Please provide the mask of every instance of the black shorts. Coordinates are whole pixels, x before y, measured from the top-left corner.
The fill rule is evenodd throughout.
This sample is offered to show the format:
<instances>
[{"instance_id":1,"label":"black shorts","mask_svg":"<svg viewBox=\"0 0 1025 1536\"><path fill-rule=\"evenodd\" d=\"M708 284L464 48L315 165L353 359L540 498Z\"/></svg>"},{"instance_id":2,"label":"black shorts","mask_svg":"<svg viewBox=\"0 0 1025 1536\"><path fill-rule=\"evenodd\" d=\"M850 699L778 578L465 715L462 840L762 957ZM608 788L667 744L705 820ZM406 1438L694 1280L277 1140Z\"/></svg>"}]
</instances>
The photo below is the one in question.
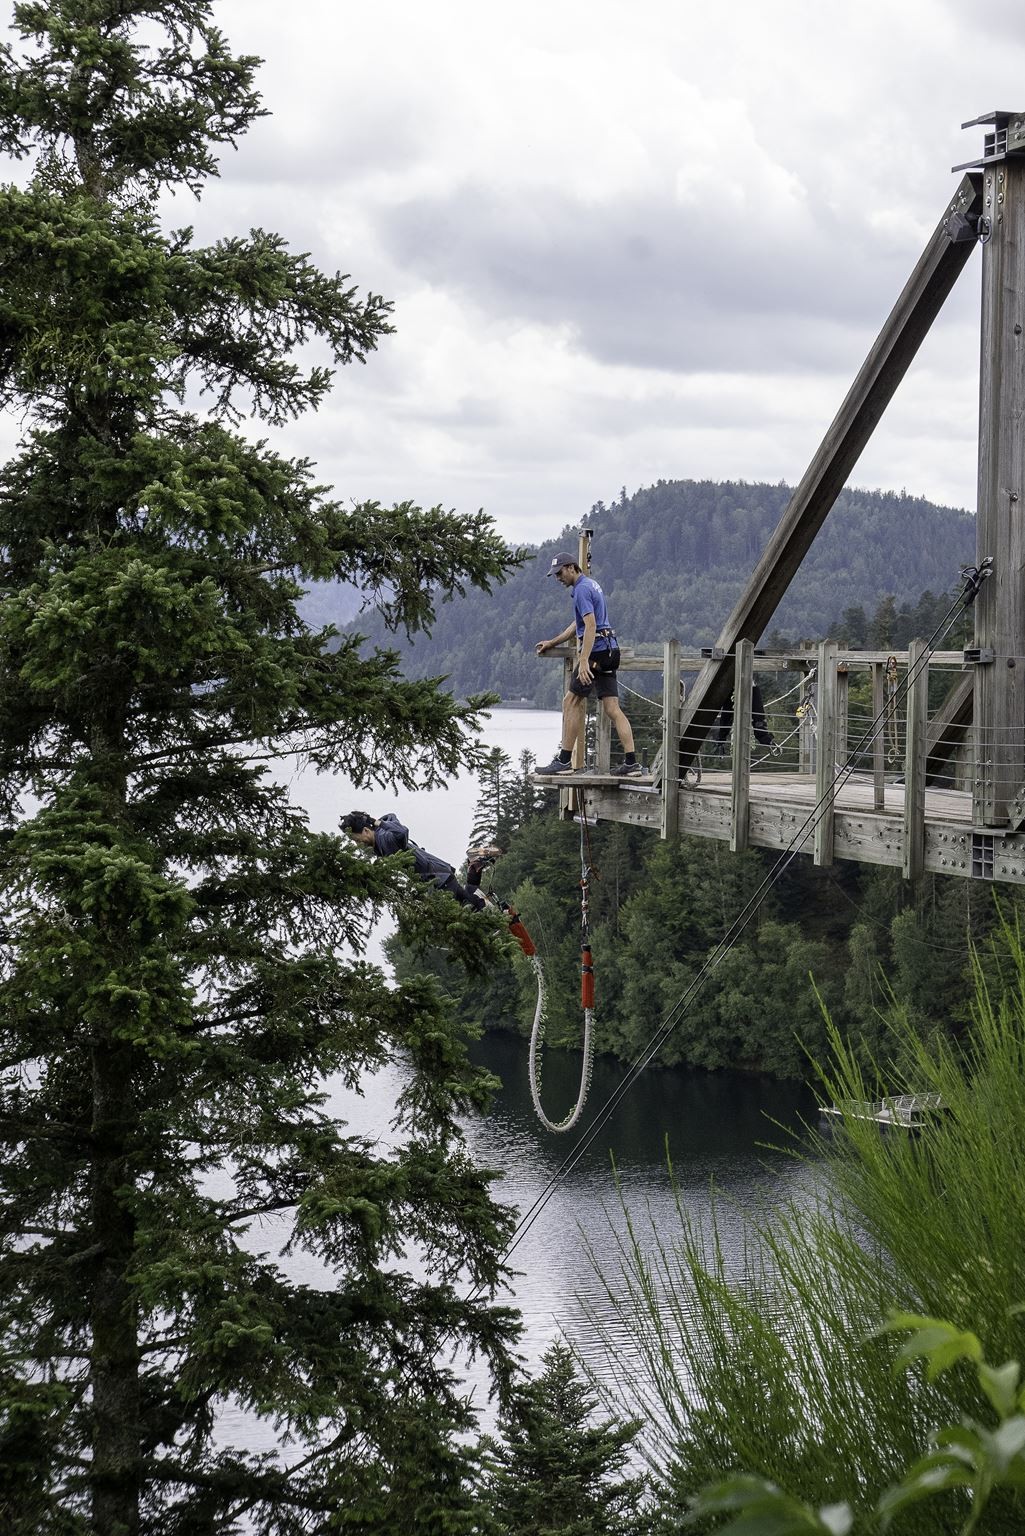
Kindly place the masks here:
<instances>
[{"instance_id":1,"label":"black shorts","mask_svg":"<svg viewBox=\"0 0 1025 1536\"><path fill-rule=\"evenodd\" d=\"M569 686L569 691L579 697L589 697L593 691L597 698L618 698L618 686L616 674L620 664L621 655L618 647L591 654L590 664L593 680L591 684L585 686L579 681L578 666L574 667Z\"/></svg>"}]
</instances>

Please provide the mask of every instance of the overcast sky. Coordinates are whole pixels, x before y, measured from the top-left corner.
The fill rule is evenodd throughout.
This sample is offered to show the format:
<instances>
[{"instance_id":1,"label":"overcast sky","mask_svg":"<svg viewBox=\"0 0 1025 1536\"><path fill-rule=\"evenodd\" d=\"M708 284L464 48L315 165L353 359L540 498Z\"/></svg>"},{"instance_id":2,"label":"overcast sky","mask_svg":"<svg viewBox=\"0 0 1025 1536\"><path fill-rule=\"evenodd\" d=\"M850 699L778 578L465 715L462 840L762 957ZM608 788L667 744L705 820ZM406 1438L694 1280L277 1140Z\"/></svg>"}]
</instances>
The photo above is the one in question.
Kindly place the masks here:
<instances>
[{"instance_id":1,"label":"overcast sky","mask_svg":"<svg viewBox=\"0 0 1025 1536\"><path fill-rule=\"evenodd\" d=\"M490 512L506 537L540 541L581 518L593 502L668 477L798 480L958 182L950 166L982 154L982 130L959 125L989 110L1025 107L1025 47L1018 6L999 0L975 8L960 0L731 0L518 0L514 5L475 0L219 0L214 10L234 49L263 56L260 86L271 114L242 140L199 206L174 209L205 237L259 224L394 301L397 332L364 367L344 369L320 414L289 429L288 446L312 457L342 498L407 499ZM853 475L854 484L920 493L947 504L975 506L979 260L977 252Z\"/></svg>"}]
</instances>

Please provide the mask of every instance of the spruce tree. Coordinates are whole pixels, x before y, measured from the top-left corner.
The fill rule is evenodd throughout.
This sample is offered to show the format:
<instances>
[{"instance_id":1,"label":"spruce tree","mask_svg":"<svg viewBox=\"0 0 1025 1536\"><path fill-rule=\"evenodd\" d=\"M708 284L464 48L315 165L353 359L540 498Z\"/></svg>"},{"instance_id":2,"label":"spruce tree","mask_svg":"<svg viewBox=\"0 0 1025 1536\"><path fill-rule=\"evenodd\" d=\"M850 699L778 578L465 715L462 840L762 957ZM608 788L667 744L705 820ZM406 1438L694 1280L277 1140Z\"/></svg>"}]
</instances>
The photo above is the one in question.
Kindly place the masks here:
<instances>
[{"instance_id":1,"label":"spruce tree","mask_svg":"<svg viewBox=\"0 0 1025 1536\"><path fill-rule=\"evenodd\" d=\"M557 1341L545 1353L541 1375L518 1386L499 1421L501 1440L485 1439L483 1503L496 1536L638 1536L650 1527L642 1507L645 1479L627 1472L629 1448L639 1429L637 1422L608 1420L594 1423L598 1402L595 1392L580 1378L569 1347Z\"/></svg>"},{"instance_id":2,"label":"spruce tree","mask_svg":"<svg viewBox=\"0 0 1025 1536\"><path fill-rule=\"evenodd\" d=\"M449 1364L454 1346L483 1352L501 1383L514 1322L492 1299L509 1222L462 1146L457 1117L485 1094L435 990L421 977L394 991L360 956L372 905L407 896L420 920L476 965L500 946L487 921L413 885L404 864L366 862L339 836L316 835L265 765L282 754L374 784L435 784L469 760L481 700L459 705L432 681L404 681L394 655L304 624L296 604L310 581L351 580L374 597L391 628L426 630L438 599L499 581L515 559L485 518L401 505L342 508L314 481L313 468L238 430L246 411L277 429L324 398L335 365L364 360L390 328L389 306L259 229L202 247L189 229L163 230L157 208L165 189L201 188L260 109L253 58L232 56L205 0L40 0L15 5L12 34L0 53L0 150L23 161L18 182L0 188L0 399L24 425L18 455L0 471L0 1320L0 1505L4 1532L179 1533L409 1528L414 1486L422 1530L445 1529L467 1506L457 1440L470 1421ZM396 1056L404 1065L391 1148L350 1134L327 1113L322 1085L338 1073L348 1086ZM217 1415L229 1402L276 1425L282 1451L260 1457L231 1442ZM323 1281L292 1281L282 1244L321 1263Z\"/></svg>"}]
</instances>

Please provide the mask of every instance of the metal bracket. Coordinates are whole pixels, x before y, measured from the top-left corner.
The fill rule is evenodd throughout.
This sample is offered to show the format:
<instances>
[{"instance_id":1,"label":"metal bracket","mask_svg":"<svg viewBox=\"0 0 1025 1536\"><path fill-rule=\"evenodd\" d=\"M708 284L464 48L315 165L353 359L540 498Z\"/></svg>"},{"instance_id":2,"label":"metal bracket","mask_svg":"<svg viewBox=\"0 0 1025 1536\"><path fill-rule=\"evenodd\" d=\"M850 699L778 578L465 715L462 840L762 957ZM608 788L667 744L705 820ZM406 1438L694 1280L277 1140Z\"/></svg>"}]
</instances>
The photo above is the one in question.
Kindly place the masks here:
<instances>
[{"instance_id":1,"label":"metal bracket","mask_svg":"<svg viewBox=\"0 0 1025 1536\"><path fill-rule=\"evenodd\" d=\"M989 221L981 218L976 214L968 214L956 209L948 218L944 226L945 232L953 244L972 243L983 236L982 224L989 225ZM989 231L987 226L986 238L988 238Z\"/></svg>"},{"instance_id":2,"label":"metal bracket","mask_svg":"<svg viewBox=\"0 0 1025 1536\"><path fill-rule=\"evenodd\" d=\"M1016 832L1020 830L1025 820L1025 784L1023 784L1008 804L1008 818L1011 829Z\"/></svg>"},{"instance_id":3,"label":"metal bracket","mask_svg":"<svg viewBox=\"0 0 1025 1536\"><path fill-rule=\"evenodd\" d=\"M1003 162L1011 156L1025 151L1025 114L1005 111L993 111L961 125L963 129L984 125L992 130L984 135L983 157L952 168L956 171L974 168L982 168L987 165Z\"/></svg>"},{"instance_id":4,"label":"metal bracket","mask_svg":"<svg viewBox=\"0 0 1025 1536\"><path fill-rule=\"evenodd\" d=\"M987 646L981 647L968 647L963 650L963 667L992 664L995 660L995 648Z\"/></svg>"}]
</instances>

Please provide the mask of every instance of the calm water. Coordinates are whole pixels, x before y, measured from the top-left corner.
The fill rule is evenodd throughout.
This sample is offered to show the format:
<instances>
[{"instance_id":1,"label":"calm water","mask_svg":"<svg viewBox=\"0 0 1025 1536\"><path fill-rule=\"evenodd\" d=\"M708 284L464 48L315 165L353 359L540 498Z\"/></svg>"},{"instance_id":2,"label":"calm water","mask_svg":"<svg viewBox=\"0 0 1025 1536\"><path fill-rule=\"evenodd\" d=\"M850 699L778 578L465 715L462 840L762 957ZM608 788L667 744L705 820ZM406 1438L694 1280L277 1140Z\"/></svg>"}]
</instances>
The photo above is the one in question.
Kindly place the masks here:
<instances>
[{"instance_id":1,"label":"calm water","mask_svg":"<svg viewBox=\"0 0 1025 1536\"><path fill-rule=\"evenodd\" d=\"M744 1249L752 1218L800 1191L810 1179L809 1168L777 1149L808 1120L815 1107L805 1089L762 1078L649 1069L633 1085L578 1162L561 1177L559 1169L625 1077L626 1067L608 1060L597 1060L587 1109L578 1130L558 1137L548 1133L534 1115L527 1078L525 1041L492 1036L477 1048L477 1059L499 1075L503 1085L492 1114L469 1127L469 1140L480 1161L505 1170L498 1195L526 1212L556 1176L556 1187L513 1255L515 1300L525 1322L524 1353L535 1360L552 1337L561 1332L602 1375L605 1356L589 1317L593 1309L622 1349L630 1347L602 1283L617 1281L616 1239L624 1233L623 1204L629 1208L641 1246L649 1251L657 1234L670 1245L681 1226L667 1166L667 1152L689 1221L710 1236L714 1199L716 1227L729 1265L739 1282L744 1275ZM578 1060L560 1053L546 1057L542 1099L549 1111L561 1116L576 1099Z\"/></svg>"},{"instance_id":2,"label":"calm water","mask_svg":"<svg viewBox=\"0 0 1025 1536\"><path fill-rule=\"evenodd\" d=\"M606 1358L590 1318L596 1312L627 1355L631 1346L599 1279L589 1249L598 1254L603 1275L616 1287L616 1235L624 1230L623 1214L610 1166L614 1158L623 1198L638 1221L641 1244L650 1248L656 1232L669 1242L680 1225L666 1165L667 1146L688 1218L701 1230L710 1231L714 1203L720 1243L738 1283L743 1283L745 1242L751 1217L800 1192L814 1177L814 1170L774 1150L813 1113L810 1096L799 1087L736 1074L704 1074L648 1068L577 1163L559 1182L511 1259L515 1272L509 1297L524 1316L523 1355L533 1363L560 1332L603 1374ZM529 1210L622 1080L625 1067L597 1059L588 1108L578 1132L556 1137L545 1131L533 1112L527 1079L527 1043L517 1036L492 1036L475 1047L475 1057L503 1083L490 1114L467 1123L468 1142L479 1162L503 1172L497 1195L522 1213ZM379 813L394 808L417 841L457 863L466 848L478 793L473 779L463 778L446 790L392 796L355 791L343 778L300 773L289 781L295 799L305 806L315 827L334 828L341 813L355 805ZM355 1133L375 1135L387 1146L396 1094L402 1087L402 1067L395 1064L366 1083L361 1097L329 1084L333 1113ZM548 711L495 711L485 737L515 758L523 746L546 759L557 744L560 717ZM580 1059L550 1052L544 1063L544 1101L551 1117L560 1118L575 1101ZM317 1264L295 1256L282 1264L295 1277L317 1285L328 1278ZM254 1449L274 1443L270 1426L249 1423L245 1435ZM254 1238L254 1245L272 1251L279 1228L270 1222Z\"/></svg>"}]
</instances>

